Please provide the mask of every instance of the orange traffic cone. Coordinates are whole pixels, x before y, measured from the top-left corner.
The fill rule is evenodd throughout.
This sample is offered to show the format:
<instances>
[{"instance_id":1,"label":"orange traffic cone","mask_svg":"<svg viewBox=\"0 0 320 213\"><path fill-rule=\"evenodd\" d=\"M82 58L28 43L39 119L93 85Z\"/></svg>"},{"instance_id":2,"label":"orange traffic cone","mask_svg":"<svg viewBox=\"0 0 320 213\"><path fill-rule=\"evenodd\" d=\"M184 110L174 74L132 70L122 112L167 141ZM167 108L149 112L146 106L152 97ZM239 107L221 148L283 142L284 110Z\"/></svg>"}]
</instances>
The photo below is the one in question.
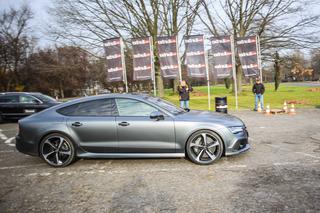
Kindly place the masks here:
<instances>
[{"instance_id":1,"label":"orange traffic cone","mask_svg":"<svg viewBox=\"0 0 320 213\"><path fill-rule=\"evenodd\" d=\"M289 111L290 116L291 115L295 115L296 113L294 104L292 103L290 108Z\"/></svg>"},{"instance_id":2,"label":"orange traffic cone","mask_svg":"<svg viewBox=\"0 0 320 213\"><path fill-rule=\"evenodd\" d=\"M270 106L271 105L267 104L265 112L266 115L270 115L271 113Z\"/></svg>"},{"instance_id":3,"label":"orange traffic cone","mask_svg":"<svg viewBox=\"0 0 320 213\"><path fill-rule=\"evenodd\" d=\"M283 108L284 112L287 113L288 113L288 108L287 103L288 102L284 101Z\"/></svg>"}]
</instances>

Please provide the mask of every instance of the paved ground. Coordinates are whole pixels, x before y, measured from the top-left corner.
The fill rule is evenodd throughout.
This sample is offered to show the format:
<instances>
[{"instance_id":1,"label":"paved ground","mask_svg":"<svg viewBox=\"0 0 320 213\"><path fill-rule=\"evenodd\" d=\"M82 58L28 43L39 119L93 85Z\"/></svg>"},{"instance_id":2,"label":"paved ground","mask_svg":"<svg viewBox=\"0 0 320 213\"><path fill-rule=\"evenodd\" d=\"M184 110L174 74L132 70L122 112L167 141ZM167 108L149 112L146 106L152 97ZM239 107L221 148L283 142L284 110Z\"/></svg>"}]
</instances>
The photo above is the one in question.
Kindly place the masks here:
<instances>
[{"instance_id":1,"label":"paved ground","mask_svg":"<svg viewBox=\"0 0 320 213\"><path fill-rule=\"evenodd\" d=\"M235 157L223 158L215 164L210 166L198 166L185 159L127 160L80 160L66 168L60 169L51 168L38 158L30 157L15 151L14 142L11 138L15 135L17 128L16 123L0 124L0 212L63 212L212 212L320 212L320 109L305 109L299 110L296 116L281 115L275 116L266 116L249 111L243 111L235 113L246 122L251 136L250 141L253 147L249 152Z\"/></svg>"}]
</instances>

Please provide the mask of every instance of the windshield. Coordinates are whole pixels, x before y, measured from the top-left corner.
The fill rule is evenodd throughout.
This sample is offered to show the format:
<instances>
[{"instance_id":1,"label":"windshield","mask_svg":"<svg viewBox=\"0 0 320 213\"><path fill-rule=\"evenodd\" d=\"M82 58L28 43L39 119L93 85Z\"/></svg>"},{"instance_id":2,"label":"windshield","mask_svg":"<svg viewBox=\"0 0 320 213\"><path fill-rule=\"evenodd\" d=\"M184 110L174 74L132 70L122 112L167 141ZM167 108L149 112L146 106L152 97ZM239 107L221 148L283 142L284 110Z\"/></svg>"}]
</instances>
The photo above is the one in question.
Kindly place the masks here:
<instances>
[{"instance_id":1,"label":"windshield","mask_svg":"<svg viewBox=\"0 0 320 213\"><path fill-rule=\"evenodd\" d=\"M159 98L151 97L147 97L147 100L159 106L164 109L173 114L177 114L184 113L185 111L177 107L173 104L169 102Z\"/></svg>"},{"instance_id":2,"label":"windshield","mask_svg":"<svg viewBox=\"0 0 320 213\"><path fill-rule=\"evenodd\" d=\"M55 99L49 96L41 94L34 94L32 95L39 99L43 102L57 102Z\"/></svg>"}]
</instances>

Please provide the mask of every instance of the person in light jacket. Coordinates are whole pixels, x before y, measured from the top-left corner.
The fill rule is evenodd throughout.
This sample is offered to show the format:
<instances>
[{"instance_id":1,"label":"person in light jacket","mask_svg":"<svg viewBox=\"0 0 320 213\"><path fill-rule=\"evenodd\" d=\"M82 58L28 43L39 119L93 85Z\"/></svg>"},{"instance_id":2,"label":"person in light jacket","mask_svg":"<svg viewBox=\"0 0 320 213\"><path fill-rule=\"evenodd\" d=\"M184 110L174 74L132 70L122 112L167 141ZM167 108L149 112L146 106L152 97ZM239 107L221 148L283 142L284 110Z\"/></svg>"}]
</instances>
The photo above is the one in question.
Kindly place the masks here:
<instances>
[{"instance_id":1,"label":"person in light jacket","mask_svg":"<svg viewBox=\"0 0 320 213\"><path fill-rule=\"evenodd\" d=\"M192 87L185 82L187 81L182 80L179 86L178 85L179 99L180 103L180 107L187 111L190 111L189 106L189 102L190 98L189 93L193 91Z\"/></svg>"}]
</instances>

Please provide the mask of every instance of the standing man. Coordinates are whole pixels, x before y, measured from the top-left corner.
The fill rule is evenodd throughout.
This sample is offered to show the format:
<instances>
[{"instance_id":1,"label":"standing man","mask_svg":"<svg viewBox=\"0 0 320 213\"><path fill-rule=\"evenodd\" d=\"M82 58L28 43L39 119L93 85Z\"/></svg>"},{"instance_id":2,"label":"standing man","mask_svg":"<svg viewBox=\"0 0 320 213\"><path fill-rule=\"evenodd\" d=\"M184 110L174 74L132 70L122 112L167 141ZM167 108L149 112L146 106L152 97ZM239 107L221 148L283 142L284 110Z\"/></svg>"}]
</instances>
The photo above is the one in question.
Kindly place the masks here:
<instances>
[{"instance_id":1,"label":"standing man","mask_svg":"<svg viewBox=\"0 0 320 213\"><path fill-rule=\"evenodd\" d=\"M193 91L192 87L187 84L185 80L182 80L179 86L178 85L179 99L180 103L180 107L186 110L186 111L190 111L189 106L189 102L190 96L189 98L189 93Z\"/></svg>"},{"instance_id":2,"label":"standing man","mask_svg":"<svg viewBox=\"0 0 320 213\"><path fill-rule=\"evenodd\" d=\"M259 100L261 105L261 110L263 110L263 95L265 91L265 87L264 86L261 82L260 78L256 78L256 82L253 86L252 91L255 95L255 106L254 111L257 111L258 107L258 106Z\"/></svg>"}]
</instances>

